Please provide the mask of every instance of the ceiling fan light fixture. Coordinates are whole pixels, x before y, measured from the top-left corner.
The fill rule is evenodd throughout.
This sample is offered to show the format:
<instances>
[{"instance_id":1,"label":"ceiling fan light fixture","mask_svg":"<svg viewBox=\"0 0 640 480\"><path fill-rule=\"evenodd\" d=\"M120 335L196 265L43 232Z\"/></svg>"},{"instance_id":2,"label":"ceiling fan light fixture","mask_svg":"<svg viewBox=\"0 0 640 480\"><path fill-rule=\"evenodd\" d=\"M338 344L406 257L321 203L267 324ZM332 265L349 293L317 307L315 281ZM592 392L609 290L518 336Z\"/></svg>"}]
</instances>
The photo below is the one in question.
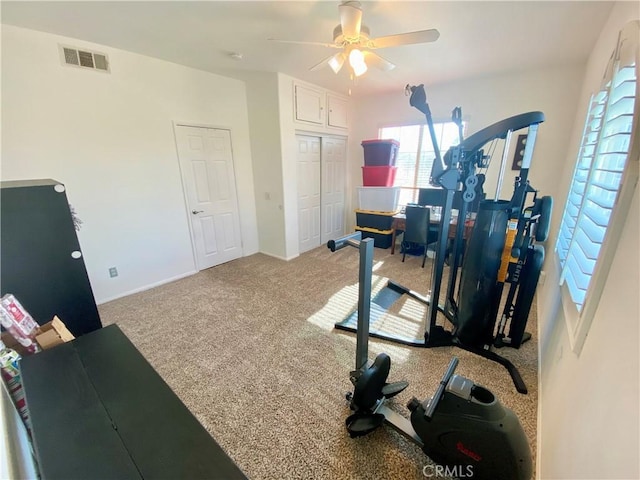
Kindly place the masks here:
<instances>
[{"instance_id":1,"label":"ceiling fan light fixture","mask_svg":"<svg viewBox=\"0 0 640 480\"><path fill-rule=\"evenodd\" d=\"M343 52L339 52L329 59L328 63L330 67L336 75L339 71L340 71L344 63L345 59L346 58L344 53Z\"/></svg>"},{"instance_id":2,"label":"ceiling fan light fixture","mask_svg":"<svg viewBox=\"0 0 640 480\"><path fill-rule=\"evenodd\" d=\"M352 49L349 54L349 63L353 70L354 76L358 77L364 74L367 70L367 66L364 59L364 54L358 49Z\"/></svg>"},{"instance_id":3,"label":"ceiling fan light fixture","mask_svg":"<svg viewBox=\"0 0 640 480\"><path fill-rule=\"evenodd\" d=\"M378 55L375 51L383 48L434 42L439 36L438 30L434 29L415 31L377 37L371 37L370 29L362 23L363 15L361 2L356 0L342 0L339 6L340 22L333 30L333 43L329 43L310 41L284 40L268 39L279 42L322 46L329 48L338 49L339 53L335 53L327 56L308 70L315 71L325 68L328 64L336 75L341 71L345 63L348 63L349 76L353 80L365 74L370 67L387 72L395 68L394 64Z\"/></svg>"}]
</instances>

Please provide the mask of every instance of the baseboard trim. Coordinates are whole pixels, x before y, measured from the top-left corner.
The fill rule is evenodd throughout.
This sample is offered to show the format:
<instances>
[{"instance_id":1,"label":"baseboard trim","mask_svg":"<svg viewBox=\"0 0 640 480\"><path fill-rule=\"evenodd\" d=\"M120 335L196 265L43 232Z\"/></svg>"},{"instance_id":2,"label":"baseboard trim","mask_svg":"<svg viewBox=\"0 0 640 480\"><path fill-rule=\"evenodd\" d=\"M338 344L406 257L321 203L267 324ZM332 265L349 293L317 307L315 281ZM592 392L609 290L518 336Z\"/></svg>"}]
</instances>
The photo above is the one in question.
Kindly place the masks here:
<instances>
[{"instance_id":1,"label":"baseboard trim","mask_svg":"<svg viewBox=\"0 0 640 480\"><path fill-rule=\"evenodd\" d=\"M148 290L162 285L188 277L198 273L197 269L188 272L156 282L131 290L122 293L114 296L99 300L96 300L96 304L99 305L115 300ZM298 257L300 255L295 255L287 258L265 252L255 252L254 254L260 253L284 261L289 261ZM244 254L243 257L252 256L250 255Z\"/></svg>"},{"instance_id":2,"label":"baseboard trim","mask_svg":"<svg viewBox=\"0 0 640 480\"><path fill-rule=\"evenodd\" d=\"M115 300L148 290L175 281L191 276L199 272L197 270L193 270L185 273L143 286L111 297L107 297L106 299L96 300L96 304L99 305Z\"/></svg>"},{"instance_id":3,"label":"baseboard trim","mask_svg":"<svg viewBox=\"0 0 640 480\"><path fill-rule=\"evenodd\" d=\"M289 257L284 257L270 253L262 251L258 253L260 253L270 257L285 261L289 261L294 259L298 257L300 255L299 254Z\"/></svg>"}]
</instances>

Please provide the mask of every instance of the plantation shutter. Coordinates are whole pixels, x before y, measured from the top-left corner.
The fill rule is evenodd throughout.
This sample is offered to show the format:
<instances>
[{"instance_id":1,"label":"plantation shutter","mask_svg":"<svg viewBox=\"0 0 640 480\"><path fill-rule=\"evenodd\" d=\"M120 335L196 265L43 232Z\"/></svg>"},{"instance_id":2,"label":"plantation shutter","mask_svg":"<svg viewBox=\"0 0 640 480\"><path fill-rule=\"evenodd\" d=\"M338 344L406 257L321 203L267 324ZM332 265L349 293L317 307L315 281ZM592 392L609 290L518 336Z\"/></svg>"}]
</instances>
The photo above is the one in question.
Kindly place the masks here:
<instances>
[{"instance_id":1,"label":"plantation shutter","mask_svg":"<svg viewBox=\"0 0 640 480\"><path fill-rule=\"evenodd\" d=\"M581 312L617 200L628 158L633 124L637 83L635 57L627 52L624 47L631 44L622 38L605 73L605 87L592 97L575 170L560 228L556 249L562 268L561 283L565 283L577 308Z\"/></svg>"},{"instance_id":2,"label":"plantation shutter","mask_svg":"<svg viewBox=\"0 0 640 480\"><path fill-rule=\"evenodd\" d=\"M569 252L569 248L574 234L587 183L601 128L605 104L607 97L607 91L602 91L596 95L592 96L583 135L577 163L562 220L558 239L557 250L562 266L564 266Z\"/></svg>"}]
</instances>

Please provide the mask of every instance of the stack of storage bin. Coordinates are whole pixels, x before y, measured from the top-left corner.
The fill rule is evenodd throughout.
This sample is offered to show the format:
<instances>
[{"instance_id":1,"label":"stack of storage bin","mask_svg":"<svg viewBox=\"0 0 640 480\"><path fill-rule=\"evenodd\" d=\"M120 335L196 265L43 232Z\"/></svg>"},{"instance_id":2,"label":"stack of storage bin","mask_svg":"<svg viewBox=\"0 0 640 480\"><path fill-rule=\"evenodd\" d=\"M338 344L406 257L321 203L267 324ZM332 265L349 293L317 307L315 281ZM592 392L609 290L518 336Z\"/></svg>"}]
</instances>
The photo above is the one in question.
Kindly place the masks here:
<instances>
[{"instance_id":1,"label":"stack of storage bin","mask_svg":"<svg viewBox=\"0 0 640 480\"><path fill-rule=\"evenodd\" d=\"M363 238L373 238L375 247L386 248L391 247L393 217L397 212L397 208L400 189L393 186L397 169L395 165L400 143L395 140L366 140L361 143L364 150L363 187L358 187L358 209L356 209L356 230L362 232Z\"/></svg>"},{"instance_id":2,"label":"stack of storage bin","mask_svg":"<svg viewBox=\"0 0 640 480\"><path fill-rule=\"evenodd\" d=\"M362 238L373 238L375 247L387 249L391 246L393 229L392 231L393 215L397 212L379 212L356 209L357 225L355 229L362 232Z\"/></svg>"},{"instance_id":3,"label":"stack of storage bin","mask_svg":"<svg viewBox=\"0 0 640 480\"><path fill-rule=\"evenodd\" d=\"M399 147L399 143L395 140L364 140L362 144L364 151L363 182L363 186L389 187L393 186L397 169L395 165Z\"/></svg>"}]
</instances>

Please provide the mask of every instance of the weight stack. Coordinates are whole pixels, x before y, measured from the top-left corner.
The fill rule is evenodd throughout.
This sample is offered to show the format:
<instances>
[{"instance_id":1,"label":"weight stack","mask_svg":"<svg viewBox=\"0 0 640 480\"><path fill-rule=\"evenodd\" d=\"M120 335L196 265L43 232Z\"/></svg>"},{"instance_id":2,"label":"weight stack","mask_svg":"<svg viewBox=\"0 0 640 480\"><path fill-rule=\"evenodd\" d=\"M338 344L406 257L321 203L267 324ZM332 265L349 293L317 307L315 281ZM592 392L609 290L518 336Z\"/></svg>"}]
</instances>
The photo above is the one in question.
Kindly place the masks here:
<instances>
[{"instance_id":1,"label":"weight stack","mask_svg":"<svg viewBox=\"0 0 640 480\"><path fill-rule=\"evenodd\" d=\"M501 291L496 283L506 236L508 213L507 208L510 202L502 200L496 201L491 200L480 203L473 231L465 251L460 282L458 310L454 335L462 344L470 346L479 347L492 343L495 315L494 303L496 295Z\"/></svg>"}]
</instances>

